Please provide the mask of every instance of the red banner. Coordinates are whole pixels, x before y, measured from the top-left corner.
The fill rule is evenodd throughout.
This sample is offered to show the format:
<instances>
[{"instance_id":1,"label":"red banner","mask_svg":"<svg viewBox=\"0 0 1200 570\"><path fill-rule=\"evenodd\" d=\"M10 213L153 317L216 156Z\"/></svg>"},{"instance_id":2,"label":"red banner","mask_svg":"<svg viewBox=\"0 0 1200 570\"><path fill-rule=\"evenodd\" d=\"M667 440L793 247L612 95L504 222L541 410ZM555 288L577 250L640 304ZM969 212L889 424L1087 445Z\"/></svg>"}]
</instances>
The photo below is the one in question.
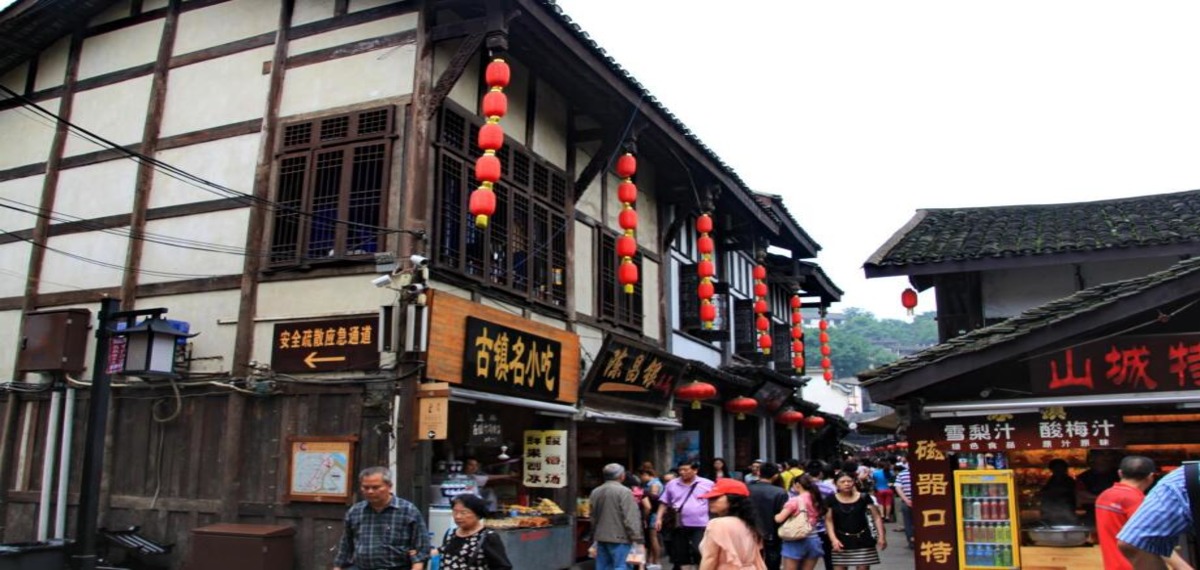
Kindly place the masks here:
<instances>
[{"instance_id":1,"label":"red banner","mask_svg":"<svg viewBox=\"0 0 1200 570\"><path fill-rule=\"evenodd\" d=\"M1031 382L1035 393L1045 395L1072 395L1189 390L1200 388L1200 334L1182 334L1114 337L1073 347L1030 361Z\"/></svg>"},{"instance_id":2,"label":"red banner","mask_svg":"<svg viewBox=\"0 0 1200 570\"><path fill-rule=\"evenodd\" d=\"M909 464L913 495L913 523L917 570L946 570L958 568L956 548L957 538L957 526L951 464L948 458L949 449L944 441L941 426L931 422L920 422L909 427L907 433L910 444Z\"/></svg>"}]
</instances>

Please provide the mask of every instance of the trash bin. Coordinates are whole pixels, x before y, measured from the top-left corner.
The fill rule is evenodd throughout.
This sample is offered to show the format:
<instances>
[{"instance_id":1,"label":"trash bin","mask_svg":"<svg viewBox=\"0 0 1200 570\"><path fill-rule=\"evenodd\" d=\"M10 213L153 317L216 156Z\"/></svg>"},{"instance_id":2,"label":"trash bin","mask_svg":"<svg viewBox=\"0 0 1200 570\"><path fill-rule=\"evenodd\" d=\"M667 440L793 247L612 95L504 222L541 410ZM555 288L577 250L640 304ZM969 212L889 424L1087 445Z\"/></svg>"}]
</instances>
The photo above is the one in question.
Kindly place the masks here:
<instances>
[{"instance_id":1,"label":"trash bin","mask_svg":"<svg viewBox=\"0 0 1200 570\"><path fill-rule=\"evenodd\" d=\"M69 541L61 539L53 539L43 542L29 542L0 544L0 570L54 570L66 568Z\"/></svg>"},{"instance_id":2,"label":"trash bin","mask_svg":"<svg viewBox=\"0 0 1200 570\"><path fill-rule=\"evenodd\" d=\"M190 570L289 570L293 569L295 527L279 525L223 523L192 529Z\"/></svg>"}]
</instances>

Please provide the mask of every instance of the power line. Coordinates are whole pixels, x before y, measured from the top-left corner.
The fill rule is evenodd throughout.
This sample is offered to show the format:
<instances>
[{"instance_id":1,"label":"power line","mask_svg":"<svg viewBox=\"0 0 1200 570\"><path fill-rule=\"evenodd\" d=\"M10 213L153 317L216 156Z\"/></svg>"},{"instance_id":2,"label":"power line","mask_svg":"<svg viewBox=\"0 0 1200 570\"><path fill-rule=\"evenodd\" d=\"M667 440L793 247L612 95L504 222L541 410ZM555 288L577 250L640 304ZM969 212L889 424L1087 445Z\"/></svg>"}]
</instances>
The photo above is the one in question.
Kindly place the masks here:
<instances>
[{"instance_id":1,"label":"power line","mask_svg":"<svg viewBox=\"0 0 1200 570\"><path fill-rule=\"evenodd\" d=\"M20 236L12 232L0 228L0 233L11 236L16 239L57 254L83 262L119 271L130 271L130 267L102 261L54 248L44 244L38 243L31 239ZM153 276L169 278L207 278L218 277L218 275L202 274L189 274L152 270L139 268L134 270L136 273Z\"/></svg>"}]
</instances>

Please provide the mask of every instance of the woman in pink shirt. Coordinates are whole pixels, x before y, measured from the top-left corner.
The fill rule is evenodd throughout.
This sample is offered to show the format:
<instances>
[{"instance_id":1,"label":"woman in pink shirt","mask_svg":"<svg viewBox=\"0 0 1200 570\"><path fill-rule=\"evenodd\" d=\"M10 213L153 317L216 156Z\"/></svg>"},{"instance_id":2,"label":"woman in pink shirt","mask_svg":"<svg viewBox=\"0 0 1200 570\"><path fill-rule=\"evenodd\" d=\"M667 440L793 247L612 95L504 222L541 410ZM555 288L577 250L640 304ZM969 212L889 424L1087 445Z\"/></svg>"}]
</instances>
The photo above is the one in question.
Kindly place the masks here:
<instances>
[{"instance_id":1,"label":"woman in pink shirt","mask_svg":"<svg viewBox=\"0 0 1200 570\"><path fill-rule=\"evenodd\" d=\"M700 496L709 501L710 518L700 545L701 559L700 570L766 570L766 564L761 554L762 538L761 532L757 527L757 520L748 487L742 482L735 479L718 479L711 491Z\"/></svg>"},{"instance_id":2,"label":"woman in pink shirt","mask_svg":"<svg viewBox=\"0 0 1200 570\"><path fill-rule=\"evenodd\" d=\"M813 570L818 560L824 558L824 548L816 528L818 518L824 514L819 507L821 494L814 478L807 473L793 479L791 492L795 494L775 517L777 523L782 524L794 515L807 517L814 531L802 540L784 540L782 546L783 570Z\"/></svg>"}]
</instances>

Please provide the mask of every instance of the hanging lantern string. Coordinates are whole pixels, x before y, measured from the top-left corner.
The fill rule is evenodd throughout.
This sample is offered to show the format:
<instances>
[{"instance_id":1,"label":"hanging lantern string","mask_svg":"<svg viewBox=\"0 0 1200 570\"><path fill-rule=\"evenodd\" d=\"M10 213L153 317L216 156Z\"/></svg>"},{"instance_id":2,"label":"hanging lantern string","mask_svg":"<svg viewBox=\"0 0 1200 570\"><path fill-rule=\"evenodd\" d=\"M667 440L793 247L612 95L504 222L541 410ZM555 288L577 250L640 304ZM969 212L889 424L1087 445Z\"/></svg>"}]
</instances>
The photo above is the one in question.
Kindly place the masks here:
<instances>
[{"instance_id":1,"label":"hanging lantern string","mask_svg":"<svg viewBox=\"0 0 1200 570\"><path fill-rule=\"evenodd\" d=\"M618 239L616 245L616 254L620 261L619 280L627 294L633 294L638 280L638 267L632 260L637 251L636 230L638 223L638 215L635 208L637 197L637 188L633 178L637 170L637 159L631 152L627 152L617 160L615 171L621 180L618 186L617 193L622 206L618 221L624 233Z\"/></svg>"},{"instance_id":2,"label":"hanging lantern string","mask_svg":"<svg viewBox=\"0 0 1200 570\"><path fill-rule=\"evenodd\" d=\"M709 330L713 329L716 316L716 307L712 300L715 293L713 278L715 274L715 266L713 260L713 254L715 250L715 244L713 239L710 235L713 229L713 221L709 213L705 212L696 218L697 244L697 249L701 256L701 260L697 267L700 282L697 289L697 294L700 299L701 304L699 309L702 328Z\"/></svg>"},{"instance_id":3,"label":"hanging lantern string","mask_svg":"<svg viewBox=\"0 0 1200 570\"><path fill-rule=\"evenodd\" d=\"M484 95L482 102L482 111L487 120L478 133L478 145L483 151L483 155L478 158L475 165L475 176L480 185L471 195L469 201L469 212L474 218L476 227L486 229L490 218L496 211L496 197L493 189L495 184L499 182L502 175L502 165L496 153L503 147L504 133L499 121L507 114L508 101L503 89L510 84L511 71L506 61L497 55L486 67L485 79L490 90Z\"/></svg>"},{"instance_id":4,"label":"hanging lantern string","mask_svg":"<svg viewBox=\"0 0 1200 570\"><path fill-rule=\"evenodd\" d=\"M769 292L766 282L767 272L766 267L762 264L760 256L760 263L753 268L755 302L754 310L757 315L756 326L758 333L758 345L762 354L770 356L772 343L770 335L770 322L767 317L768 309L767 299Z\"/></svg>"},{"instance_id":5,"label":"hanging lantern string","mask_svg":"<svg viewBox=\"0 0 1200 570\"><path fill-rule=\"evenodd\" d=\"M791 333L792 341L792 347L793 368L802 374L805 368L804 363L803 323L802 310L802 301L799 293L794 293L791 300L792 314L792 329Z\"/></svg>"}]
</instances>

